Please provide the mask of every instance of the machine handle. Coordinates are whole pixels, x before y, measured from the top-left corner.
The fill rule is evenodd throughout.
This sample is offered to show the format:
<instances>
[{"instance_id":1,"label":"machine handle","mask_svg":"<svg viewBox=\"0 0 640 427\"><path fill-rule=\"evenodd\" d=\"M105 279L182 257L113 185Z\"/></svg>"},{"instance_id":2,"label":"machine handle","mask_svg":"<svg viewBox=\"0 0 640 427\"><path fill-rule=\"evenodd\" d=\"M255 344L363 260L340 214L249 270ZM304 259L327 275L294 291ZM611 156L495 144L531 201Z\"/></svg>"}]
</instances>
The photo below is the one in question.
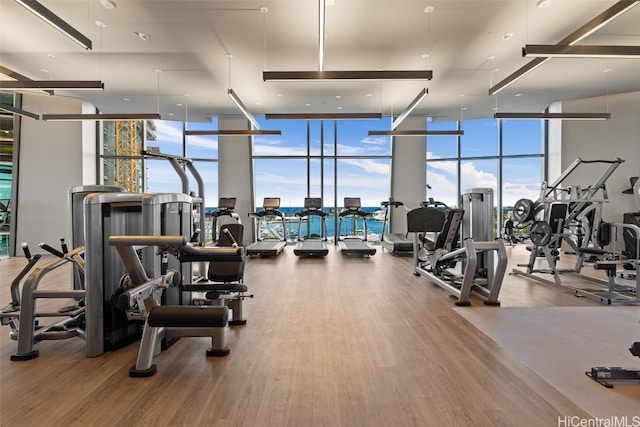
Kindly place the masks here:
<instances>
[{"instance_id":1,"label":"machine handle","mask_svg":"<svg viewBox=\"0 0 640 427\"><path fill-rule=\"evenodd\" d=\"M237 248L238 246L238 244L231 232L226 227L222 229L222 231L226 236L231 243L232 247Z\"/></svg>"}]
</instances>

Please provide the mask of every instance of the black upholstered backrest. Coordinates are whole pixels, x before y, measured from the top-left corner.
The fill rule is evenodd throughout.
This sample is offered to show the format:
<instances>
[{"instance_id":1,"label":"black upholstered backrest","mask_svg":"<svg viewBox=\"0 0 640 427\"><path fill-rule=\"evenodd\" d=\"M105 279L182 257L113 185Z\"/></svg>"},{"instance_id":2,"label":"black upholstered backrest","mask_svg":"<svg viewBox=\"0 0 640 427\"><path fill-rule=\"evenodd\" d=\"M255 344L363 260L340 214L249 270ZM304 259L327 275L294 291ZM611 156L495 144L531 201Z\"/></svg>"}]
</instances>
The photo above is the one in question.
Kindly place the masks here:
<instances>
[{"instance_id":1,"label":"black upholstered backrest","mask_svg":"<svg viewBox=\"0 0 640 427\"><path fill-rule=\"evenodd\" d=\"M243 277L245 262L245 257L243 256L236 261L209 261L208 277L209 281L228 283L241 281ZM228 229L231 234L239 245L242 246L244 229L242 224L227 224L220 227L219 234L220 237L217 246L232 246L232 244L226 235L222 230L224 228Z\"/></svg>"},{"instance_id":2,"label":"black upholstered backrest","mask_svg":"<svg viewBox=\"0 0 640 427\"><path fill-rule=\"evenodd\" d=\"M412 233L439 232L442 230L445 220L445 213L443 210L429 207L422 207L411 210L407 214L407 232Z\"/></svg>"}]
</instances>

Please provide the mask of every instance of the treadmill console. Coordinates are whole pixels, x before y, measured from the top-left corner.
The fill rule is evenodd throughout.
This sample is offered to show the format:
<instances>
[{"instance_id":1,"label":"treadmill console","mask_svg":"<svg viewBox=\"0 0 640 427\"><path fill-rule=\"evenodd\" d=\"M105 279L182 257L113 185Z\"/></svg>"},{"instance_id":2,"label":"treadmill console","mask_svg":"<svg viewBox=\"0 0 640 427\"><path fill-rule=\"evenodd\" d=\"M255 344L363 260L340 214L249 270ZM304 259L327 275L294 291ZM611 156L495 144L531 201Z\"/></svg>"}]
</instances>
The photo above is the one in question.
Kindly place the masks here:
<instances>
[{"instance_id":1,"label":"treadmill console","mask_svg":"<svg viewBox=\"0 0 640 427\"><path fill-rule=\"evenodd\" d=\"M265 197L264 200L263 204L263 208L266 210L275 210L279 209L280 205L280 198L273 198Z\"/></svg>"},{"instance_id":2,"label":"treadmill console","mask_svg":"<svg viewBox=\"0 0 640 427\"><path fill-rule=\"evenodd\" d=\"M344 200L344 208L352 210L356 210L361 208L361 202L360 198L355 198L345 197Z\"/></svg>"},{"instance_id":3,"label":"treadmill console","mask_svg":"<svg viewBox=\"0 0 640 427\"><path fill-rule=\"evenodd\" d=\"M322 208L322 202L321 198L305 198L304 204L304 208L308 210L321 210Z\"/></svg>"},{"instance_id":4,"label":"treadmill console","mask_svg":"<svg viewBox=\"0 0 640 427\"><path fill-rule=\"evenodd\" d=\"M236 202L236 198L227 198L221 197L220 199L219 197L218 209L223 210L232 210L235 208Z\"/></svg>"}]
</instances>

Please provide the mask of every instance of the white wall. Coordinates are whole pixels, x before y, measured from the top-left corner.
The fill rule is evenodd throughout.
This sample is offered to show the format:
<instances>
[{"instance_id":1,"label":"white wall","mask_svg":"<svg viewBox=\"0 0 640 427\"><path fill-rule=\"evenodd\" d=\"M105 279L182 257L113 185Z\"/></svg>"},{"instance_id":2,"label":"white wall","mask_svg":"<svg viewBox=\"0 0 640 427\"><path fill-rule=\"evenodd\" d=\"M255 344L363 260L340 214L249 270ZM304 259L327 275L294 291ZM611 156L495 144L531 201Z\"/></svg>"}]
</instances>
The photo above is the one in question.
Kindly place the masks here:
<instances>
[{"instance_id":1,"label":"white wall","mask_svg":"<svg viewBox=\"0 0 640 427\"><path fill-rule=\"evenodd\" d=\"M627 212L637 212L638 208L632 195L622 194L622 191L630 187L630 176L640 176L640 92L562 102L563 112L603 112L607 110L611 113L611 119L606 121L562 121L562 170L566 168L579 157L585 160L612 160L619 158L625 160L615 171L606 182L610 202L603 207L603 219L610 222L622 222L622 213ZM567 180L568 184L584 186L595 181L600 176L602 167L594 168L580 166Z\"/></svg>"},{"instance_id":2,"label":"white wall","mask_svg":"<svg viewBox=\"0 0 640 427\"><path fill-rule=\"evenodd\" d=\"M392 177L390 195L396 200L401 201L410 209L418 207L420 202L425 199L426 189L426 145L424 136L395 136L393 140L392 154L394 161L391 168ZM396 233L405 233L407 229L406 210L402 208L392 209L390 231ZM426 125L426 116L409 116L399 125L398 130L424 130Z\"/></svg>"},{"instance_id":3,"label":"white wall","mask_svg":"<svg viewBox=\"0 0 640 427\"><path fill-rule=\"evenodd\" d=\"M42 253L36 245L40 242L46 242L55 247L59 247L59 238L65 238L70 242L70 216L68 202L68 189L83 184L83 155L82 122L49 122L23 119L21 124L17 211L16 236L15 240L18 248L22 242L27 242L34 253ZM24 95L22 99L22 109L42 113L82 113L82 102L76 99L35 95Z\"/></svg>"},{"instance_id":4,"label":"white wall","mask_svg":"<svg viewBox=\"0 0 640 427\"><path fill-rule=\"evenodd\" d=\"M244 240L249 241L253 239L253 225L247 214L254 211L253 197L251 136L218 136L218 159L219 186L218 191L219 197L233 197L237 198L235 211L239 214L245 229ZM245 130L250 129L248 120L243 116L219 116L219 130Z\"/></svg>"}]
</instances>

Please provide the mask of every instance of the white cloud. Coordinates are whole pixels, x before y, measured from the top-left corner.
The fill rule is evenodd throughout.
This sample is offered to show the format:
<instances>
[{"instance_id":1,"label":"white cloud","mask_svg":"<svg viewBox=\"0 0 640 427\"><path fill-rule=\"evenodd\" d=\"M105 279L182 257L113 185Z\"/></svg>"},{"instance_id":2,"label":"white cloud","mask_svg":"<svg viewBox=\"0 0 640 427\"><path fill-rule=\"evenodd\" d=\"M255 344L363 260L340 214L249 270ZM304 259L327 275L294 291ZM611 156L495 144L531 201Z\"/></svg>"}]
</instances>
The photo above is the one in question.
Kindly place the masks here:
<instances>
[{"instance_id":1,"label":"white cloud","mask_svg":"<svg viewBox=\"0 0 640 427\"><path fill-rule=\"evenodd\" d=\"M378 161L371 159L342 159L338 162L358 167L367 172L381 175L388 176L390 172L389 165L388 163L381 163Z\"/></svg>"}]
</instances>

